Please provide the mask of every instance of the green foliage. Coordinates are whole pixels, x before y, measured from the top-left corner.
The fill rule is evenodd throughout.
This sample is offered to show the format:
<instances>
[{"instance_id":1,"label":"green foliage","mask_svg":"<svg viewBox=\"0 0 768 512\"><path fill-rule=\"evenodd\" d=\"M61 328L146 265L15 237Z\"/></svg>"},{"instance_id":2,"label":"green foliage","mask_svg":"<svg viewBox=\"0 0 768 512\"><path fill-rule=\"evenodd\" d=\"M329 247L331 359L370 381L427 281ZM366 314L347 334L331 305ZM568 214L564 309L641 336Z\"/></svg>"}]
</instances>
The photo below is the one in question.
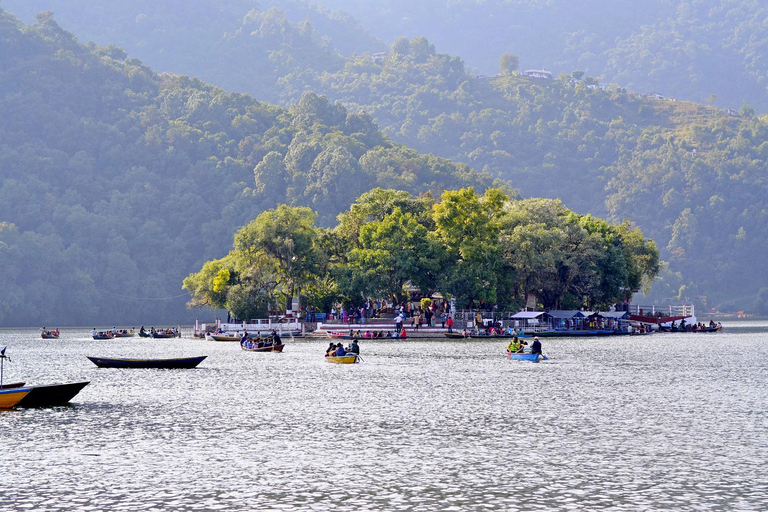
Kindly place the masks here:
<instances>
[{"instance_id":1,"label":"green foliage","mask_svg":"<svg viewBox=\"0 0 768 512\"><path fill-rule=\"evenodd\" d=\"M204 265L205 261L221 257L238 227L281 202L313 207L319 219L328 224L361 193L389 180L420 193L450 185L485 187L492 179L467 167L391 144L368 115L352 112L318 95L308 95L290 111L240 94L231 94L187 76L156 73L115 46L81 45L46 13L37 25L25 26L0 9L0 107L4 115L0 116L0 220L6 228L0 232L0 280L6 288L0 304L0 322L6 325L121 323L154 323L192 321L196 313L187 313L179 282L193 297L192 306L215 308L245 297L275 306L311 269L265 263L254 270L235 255ZM285 22L275 13L259 13L259 38L284 37ZM295 37L314 37L306 24ZM387 166L387 172L378 177L372 170ZM240 307L237 314L254 314Z\"/></svg>"},{"instance_id":2,"label":"green foliage","mask_svg":"<svg viewBox=\"0 0 768 512\"><path fill-rule=\"evenodd\" d=\"M308 208L290 208L284 205L263 214L238 232L230 259L238 262L238 276L227 295L227 307L238 315L244 314L244 295L267 299L286 290L285 281L306 291L308 302L327 309L335 300L358 305L368 298L386 298L400 304L410 296L405 292L413 286L423 294L422 308L427 308L433 291L455 296L459 305L519 307L531 293L547 308L591 306L602 308L630 297L636 283L652 281L659 272L658 252L654 244L627 224L614 225L589 215L581 217L555 200L511 200L499 189L489 189L480 197L470 187L455 191L445 191L439 202L413 197L403 191L376 189L363 194L348 210L338 216L339 224L329 232L313 228L314 214ZM188 277L189 283L210 281L220 265L209 261L198 274Z\"/></svg>"},{"instance_id":3,"label":"green foliage","mask_svg":"<svg viewBox=\"0 0 768 512\"><path fill-rule=\"evenodd\" d=\"M518 69L519 65L519 58L517 55L509 53L503 53L500 57L499 63L499 67L502 73L506 75L510 75L514 73Z\"/></svg>"}]
</instances>

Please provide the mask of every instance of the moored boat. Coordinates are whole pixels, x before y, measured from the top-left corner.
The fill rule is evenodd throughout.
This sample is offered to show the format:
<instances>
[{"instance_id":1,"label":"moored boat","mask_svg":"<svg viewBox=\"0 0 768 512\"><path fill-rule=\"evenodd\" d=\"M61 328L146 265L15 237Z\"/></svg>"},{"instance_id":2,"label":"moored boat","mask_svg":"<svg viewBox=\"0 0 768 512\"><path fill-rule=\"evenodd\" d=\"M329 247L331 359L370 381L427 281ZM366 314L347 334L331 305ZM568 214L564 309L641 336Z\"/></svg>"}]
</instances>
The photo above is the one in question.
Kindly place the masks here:
<instances>
[{"instance_id":1,"label":"moored boat","mask_svg":"<svg viewBox=\"0 0 768 512\"><path fill-rule=\"evenodd\" d=\"M138 359L116 358L106 358L85 356L100 368L142 368L165 369L189 369L194 368L202 362L207 356L203 356L187 358L157 359Z\"/></svg>"},{"instance_id":2,"label":"moored boat","mask_svg":"<svg viewBox=\"0 0 768 512\"><path fill-rule=\"evenodd\" d=\"M483 334L473 334L467 333L467 335L460 333L444 333L444 336L450 339L510 339L514 337L531 337L528 335L522 334L518 335L506 334L493 334L489 335Z\"/></svg>"},{"instance_id":3,"label":"moored boat","mask_svg":"<svg viewBox=\"0 0 768 512\"><path fill-rule=\"evenodd\" d=\"M71 401L85 386L89 384L89 380L81 382L58 384L39 386L32 386L30 392L17 403L17 407L43 407L63 405Z\"/></svg>"},{"instance_id":4,"label":"moored boat","mask_svg":"<svg viewBox=\"0 0 768 512\"><path fill-rule=\"evenodd\" d=\"M4 389L0 390L0 409L7 409L15 406L30 392L31 388L15 388L11 389Z\"/></svg>"},{"instance_id":5,"label":"moored boat","mask_svg":"<svg viewBox=\"0 0 768 512\"><path fill-rule=\"evenodd\" d=\"M241 344L242 350L256 352L282 352L285 345L284 344L265 346L267 347L258 347L256 346L249 348L243 344Z\"/></svg>"},{"instance_id":6,"label":"moored boat","mask_svg":"<svg viewBox=\"0 0 768 512\"><path fill-rule=\"evenodd\" d=\"M326 362L330 363L343 364L353 364L358 362L360 358L357 354L349 354L342 356L326 356L325 358Z\"/></svg>"}]
</instances>

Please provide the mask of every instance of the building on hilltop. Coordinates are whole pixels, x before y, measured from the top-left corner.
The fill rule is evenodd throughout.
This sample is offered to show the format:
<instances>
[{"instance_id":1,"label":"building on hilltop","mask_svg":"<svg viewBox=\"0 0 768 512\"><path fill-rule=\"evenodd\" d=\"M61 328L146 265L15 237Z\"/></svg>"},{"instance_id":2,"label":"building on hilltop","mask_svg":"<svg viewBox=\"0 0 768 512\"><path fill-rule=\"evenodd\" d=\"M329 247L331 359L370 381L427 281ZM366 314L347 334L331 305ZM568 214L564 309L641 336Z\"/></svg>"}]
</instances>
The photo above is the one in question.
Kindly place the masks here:
<instances>
[{"instance_id":1,"label":"building on hilltop","mask_svg":"<svg viewBox=\"0 0 768 512\"><path fill-rule=\"evenodd\" d=\"M534 78L552 79L552 72L545 69L538 70L533 69L529 70L525 70L524 75Z\"/></svg>"}]
</instances>

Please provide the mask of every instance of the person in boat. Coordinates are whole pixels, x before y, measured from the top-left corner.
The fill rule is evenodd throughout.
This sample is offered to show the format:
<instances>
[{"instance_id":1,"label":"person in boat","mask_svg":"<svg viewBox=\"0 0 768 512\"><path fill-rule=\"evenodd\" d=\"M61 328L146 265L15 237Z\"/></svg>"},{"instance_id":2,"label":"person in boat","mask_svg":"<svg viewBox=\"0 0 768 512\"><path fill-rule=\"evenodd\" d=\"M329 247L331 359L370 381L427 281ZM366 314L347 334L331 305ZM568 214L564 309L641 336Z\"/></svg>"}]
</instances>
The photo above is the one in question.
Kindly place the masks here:
<instances>
[{"instance_id":1,"label":"person in boat","mask_svg":"<svg viewBox=\"0 0 768 512\"><path fill-rule=\"evenodd\" d=\"M452 317L448 316L445 323L448 329L448 333L452 333L453 332L452 328L454 324Z\"/></svg>"},{"instance_id":2,"label":"person in boat","mask_svg":"<svg viewBox=\"0 0 768 512\"><path fill-rule=\"evenodd\" d=\"M359 355L360 351L357 338L353 338L353 339L349 346L347 347L346 352L354 354Z\"/></svg>"},{"instance_id":3,"label":"person in boat","mask_svg":"<svg viewBox=\"0 0 768 512\"><path fill-rule=\"evenodd\" d=\"M241 347L245 345L248 340L248 338L247 333L244 333L240 340Z\"/></svg>"},{"instance_id":4,"label":"person in boat","mask_svg":"<svg viewBox=\"0 0 768 512\"><path fill-rule=\"evenodd\" d=\"M518 353L530 354L531 352L531 346L528 345L527 341L522 341L521 350L518 351Z\"/></svg>"},{"instance_id":5,"label":"person in boat","mask_svg":"<svg viewBox=\"0 0 768 512\"><path fill-rule=\"evenodd\" d=\"M468 333L466 329L466 328L462 330L462 333L461 333L464 338L467 338L468 337Z\"/></svg>"},{"instance_id":6,"label":"person in boat","mask_svg":"<svg viewBox=\"0 0 768 512\"><path fill-rule=\"evenodd\" d=\"M533 342L531 346L531 354L542 354L541 344L538 338L539 337L534 337Z\"/></svg>"},{"instance_id":7,"label":"person in boat","mask_svg":"<svg viewBox=\"0 0 768 512\"><path fill-rule=\"evenodd\" d=\"M334 342L330 342L329 346L326 351L325 356L328 357L332 355L335 352L336 346Z\"/></svg>"},{"instance_id":8,"label":"person in boat","mask_svg":"<svg viewBox=\"0 0 768 512\"><path fill-rule=\"evenodd\" d=\"M92 332L92 336L97 336L99 334L96 328L93 328Z\"/></svg>"},{"instance_id":9,"label":"person in boat","mask_svg":"<svg viewBox=\"0 0 768 512\"><path fill-rule=\"evenodd\" d=\"M520 349L520 343L517 337L516 336L512 338L512 339L508 345L507 350L508 352L515 353Z\"/></svg>"},{"instance_id":10,"label":"person in boat","mask_svg":"<svg viewBox=\"0 0 768 512\"><path fill-rule=\"evenodd\" d=\"M332 354L336 357L341 357L345 355L346 355L346 351L341 343L339 343L336 348L335 352Z\"/></svg>"},{"instance_id":11,"label":"person in boat","mask_svg":"<svg viewBox=\"0 0 768 512\"><path fill-rule=\"evenodd\" d=\"M272 333L272 339L273 345L277 346L282 344L280 336L278 335L276 331L273 330Z\"/></svg>"}]
</instances>

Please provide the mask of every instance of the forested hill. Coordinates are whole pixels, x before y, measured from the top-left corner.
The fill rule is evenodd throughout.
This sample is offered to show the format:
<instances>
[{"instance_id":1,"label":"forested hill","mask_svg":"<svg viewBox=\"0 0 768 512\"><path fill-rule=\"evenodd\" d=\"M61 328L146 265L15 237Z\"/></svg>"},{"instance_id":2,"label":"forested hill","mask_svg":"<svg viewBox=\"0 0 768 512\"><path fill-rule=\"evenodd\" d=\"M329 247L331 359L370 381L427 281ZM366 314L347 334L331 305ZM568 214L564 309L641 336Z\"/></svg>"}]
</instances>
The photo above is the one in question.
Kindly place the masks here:
<instances>
[{"instance_id":1,"label":"forested hill","mask_svg":"<svg viewBox=\"0 0 768 512\"><path fill-rule=\"evenodd\" d=\"M385 51L388 45L373 36L349 15L339 11L333 12L302 0L192 0L177 4L152 0L26 0L19 2L5 0L5 8L28 23L33 23L38 13L52 10L58 23L84 40L90 40L103 45L115 44L157 71L187 74L231 91L252 93L258 100L276 103L283 99L278 82L283 76L293 73L309 76L322 72L340 69L345 64L342 56L364 51Z\"/></svg>"},{"instance_id":2,"label":"forested hill","mask_svg":"<svg viewBox=\"0 0 768 512\"><path fill-rule=\"evenodd\" d=\"M24 26L9 13L0 10L0 275L0 325L55 325L95 323L98 318L104 325L188 321L197 314L184 309L188 298L180 288L182 280L206 260L227 254L234 231L264 210L281 202L312 207L327 226L362 192L377 186L400 188L417 194L473 185L481 190L492 184L491 178L467 167L390 143L366 114L353 113L310 93L288 110L255 100L244 94L232 94L183 75L159 74L114 46L83 45L44 13L36 25Z\"/></svg>"},{"instance_id":3,"label":"forested hill","mask_svg":"<svg viewBox=\"0 0 768 512\"><path fill-rule=\"evenodd\" d=\"M607 84L613 83L641 92L658 92L664 95L692 101L708 101L711 94L717 106L738 108L745 102L763 112L768 111L768 61L765 54L768 41L768 4L753 0L456 0L382 0L370 3L353 0L324 0L324 5L349 11L376 35L390 41L399 36L426 36L443 51L460 56L472 67L485 74L497 73L500 53L509 52L520 55L522 69L581 70Z\"/></svg>"}]
</instances>

